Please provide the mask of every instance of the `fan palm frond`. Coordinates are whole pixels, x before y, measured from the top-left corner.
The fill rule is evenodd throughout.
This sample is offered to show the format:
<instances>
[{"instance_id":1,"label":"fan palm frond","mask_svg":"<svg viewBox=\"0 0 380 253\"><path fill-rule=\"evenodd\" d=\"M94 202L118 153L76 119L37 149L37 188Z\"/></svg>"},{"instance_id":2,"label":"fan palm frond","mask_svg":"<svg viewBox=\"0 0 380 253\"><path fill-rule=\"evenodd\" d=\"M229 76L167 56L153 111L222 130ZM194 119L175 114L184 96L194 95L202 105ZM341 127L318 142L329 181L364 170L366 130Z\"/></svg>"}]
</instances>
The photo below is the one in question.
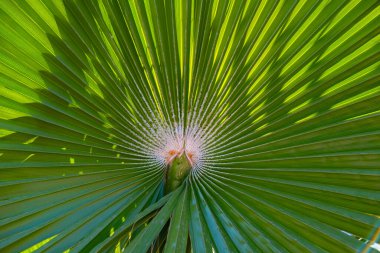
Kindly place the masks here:
<instances>
[{"instance_id":1,"label":"fan palm frond","mask_svg":"<svg viewBox=\"0 0 380 253\"><path fill-rule=\"evenodd\" d=\"M0 7L0 252L7 252L154 252L368 252L379 238L380 228L380 6L377 0L349 1L210 1L192 0L184 1L162 0L127 1L35 0L20 1L2 0Z\"/></svg>"}]
</instances>

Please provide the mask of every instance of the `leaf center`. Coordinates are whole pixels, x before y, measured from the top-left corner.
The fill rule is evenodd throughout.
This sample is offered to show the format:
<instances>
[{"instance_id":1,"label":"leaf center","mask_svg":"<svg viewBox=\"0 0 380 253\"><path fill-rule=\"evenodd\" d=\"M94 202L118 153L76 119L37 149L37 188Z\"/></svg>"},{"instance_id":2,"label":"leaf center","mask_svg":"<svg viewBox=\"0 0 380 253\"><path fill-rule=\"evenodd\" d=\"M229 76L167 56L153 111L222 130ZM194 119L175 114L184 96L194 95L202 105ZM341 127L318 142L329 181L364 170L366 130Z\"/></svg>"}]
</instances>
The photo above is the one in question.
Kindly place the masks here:
<instances>
[{"instance_id":1,"label":"leaf center","mask_svg":"<svg viewBox=\"0 0 380 253\"><path fill-rule=\"evenodd\" d=\"M179 187L189 174L191 170L192 166L192 164L191 160L184 150L183 152L175 156L168 165L167 167L166 178L165 190L165 194L169 193L173 191Z\"/></svg>"}]
</instances>

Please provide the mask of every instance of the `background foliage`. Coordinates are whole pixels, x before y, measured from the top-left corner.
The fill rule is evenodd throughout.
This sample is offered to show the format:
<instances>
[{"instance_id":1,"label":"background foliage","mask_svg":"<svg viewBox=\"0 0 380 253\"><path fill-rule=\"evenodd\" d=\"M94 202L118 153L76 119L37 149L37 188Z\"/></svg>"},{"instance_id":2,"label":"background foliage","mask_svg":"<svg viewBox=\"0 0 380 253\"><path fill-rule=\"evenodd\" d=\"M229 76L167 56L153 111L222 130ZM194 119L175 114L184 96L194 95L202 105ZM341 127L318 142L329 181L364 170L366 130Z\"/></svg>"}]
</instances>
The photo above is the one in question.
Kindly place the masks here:
<instances>
[{"instance_id":1,"label":"background foliage","mask_svg":"<svg viewBox=\"0 0 380 253\"><path fill-rule=\"evenodd\" d=\"M161 0L130 1L34 0L16 1L2 0L0 7L0 252L38 251L65 252L111 251L144 252L148 250L171 252L238 252L340 252L375 251L369 246L379 238L380 195L380 36L380 9L378 0L348 1L213 1L191 0L187 1ZM203 152L202 165L194 171L177 191L163 197L164 165L157 162L153 149L163 140L156 129L175 129L180 124L183 131L193 129L202 138Z\"/></svg>"}]
</instances>

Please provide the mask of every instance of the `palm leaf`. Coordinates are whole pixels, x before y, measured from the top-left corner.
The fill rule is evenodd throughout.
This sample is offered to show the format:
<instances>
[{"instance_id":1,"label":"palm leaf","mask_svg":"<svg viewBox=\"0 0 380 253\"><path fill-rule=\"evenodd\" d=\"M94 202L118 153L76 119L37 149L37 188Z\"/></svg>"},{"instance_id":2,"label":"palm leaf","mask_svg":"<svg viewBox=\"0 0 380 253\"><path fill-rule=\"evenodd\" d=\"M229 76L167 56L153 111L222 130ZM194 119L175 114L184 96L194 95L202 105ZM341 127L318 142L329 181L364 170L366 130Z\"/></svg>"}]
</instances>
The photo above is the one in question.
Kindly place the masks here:
<instances>
[{"instance_id":1,"label":"palm leaf","mask_svg":"<svg viewBox=\"0 0 380 253\"><path fill-rule=\"evenodd\" d=\"M164 251L169 252L366 252L373 251L379 238L380 212L380 46L380 6L377 0L355 1L175 1L167 0L121 1L39 0L19 1L3 0L0 6L0 252L120 252ZM165 196L165 176L171 164L164 153L175 148L180 141L192 166L191 173L177 190Z\"/></svg>"}]
</instances>

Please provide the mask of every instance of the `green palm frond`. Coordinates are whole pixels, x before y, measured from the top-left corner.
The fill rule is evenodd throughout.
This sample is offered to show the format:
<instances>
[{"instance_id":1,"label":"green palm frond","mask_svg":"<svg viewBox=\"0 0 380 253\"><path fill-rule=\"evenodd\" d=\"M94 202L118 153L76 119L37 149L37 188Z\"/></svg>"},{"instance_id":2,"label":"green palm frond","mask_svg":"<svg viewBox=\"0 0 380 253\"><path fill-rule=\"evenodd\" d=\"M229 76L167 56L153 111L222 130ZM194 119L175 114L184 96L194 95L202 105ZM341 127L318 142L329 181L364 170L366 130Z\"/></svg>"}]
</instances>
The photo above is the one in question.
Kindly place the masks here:
<instances>
[{"instance_id":1,"label":"green palm frond","mask_svg":"<svg viewBox=\"0 0 380 253\"><path fill-rule=\"evenodd\" d=\"M0 8L0 252L241 252L370 252L380 237L380 6L378 0L347 1L257 1L149 0L139 1L103 0L95 1L73 0L2 0Z\"/></svg>"}]
</instances>

